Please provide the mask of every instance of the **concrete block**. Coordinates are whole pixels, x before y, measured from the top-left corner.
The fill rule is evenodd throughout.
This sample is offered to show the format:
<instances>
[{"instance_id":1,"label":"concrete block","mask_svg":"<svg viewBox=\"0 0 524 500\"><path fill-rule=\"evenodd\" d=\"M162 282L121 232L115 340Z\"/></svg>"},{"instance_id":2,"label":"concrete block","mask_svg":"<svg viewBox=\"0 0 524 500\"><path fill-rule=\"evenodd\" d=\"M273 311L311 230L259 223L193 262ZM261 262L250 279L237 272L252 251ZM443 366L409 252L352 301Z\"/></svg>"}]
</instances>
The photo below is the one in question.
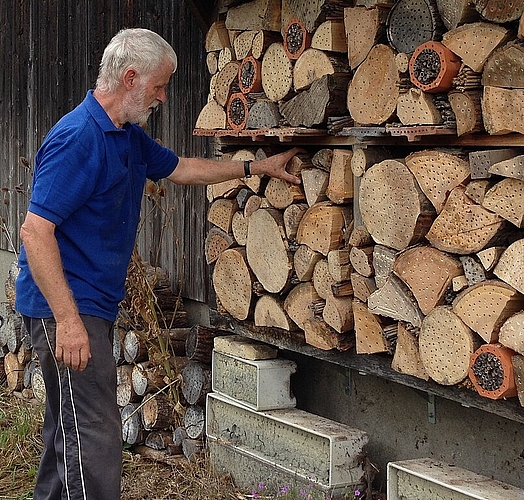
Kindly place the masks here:
<instances>
[{"instance_id":1,"label":"concrete block","mask_svg":"<svg viewBox=\"0 0 524 500\"><path fill-rule=\"evenodd\" d=\"M351 498L346 494L351 494L356 488L364 489L364 483L360 483L341 487L329 487L319 483L315 483L296 474L286 470L269 461L246 452L239 448L227 444L222 441L213 439L208 437L206 442L210 460L216 472L222 475L230 475L236 486L244 493L248 495L261 484L265 486L264 490L269 495L274 494L287 486L300 490L322 492L326 498L337 499Z\"/></svg>"},{"instance_id":2,"label":"concrete block","mask_svg":"<svg viewBox=\"0 0 524 500\"><path fill-rule=\"evenodd\" d=\"M226 397L215 393L209 393L207 399L206 424L206 435L211 439L232 447L246 455L269 464L284 472L327 488L348 486L359 483L362 475L362 467L358 464L369 437L365 432L295 408L257 412Z\"/></svg>"},{"instance_id":3,"label":"concrete block","mask_svg":"<svg viewBox=\"0 0 524 500\"><path fill-rule=\"evenodd\" d=\"M292 408L296 406L296 399L292 394L290 376L296 372L296 363L290 360L280 359L273 359L252 361L221 353L213 349L212 358L212 390L229 397L255 410L266 410L286 408Z\"/></svg>"},{"instance_id":4,"label":"concrete block","mask_svg":"<svg viewBox=\"0 0 524 500\"><path fill-rule=\"evenodd\" d=\"M272 359L277 358L278 350L276 347L248 338L237 335L229 335L227 336L219 336L214 338L214 349L219 352L245 359L253 360Z\"/></svg>"},{"instance_id":5,"label":"concrete block","mask_svg":"<svg viewBox=\"0 0 524 500\"><path fill-rule=\"evenodd\" d=\"M468 500L472 499L483 500L524 500L524 490L508 484L503 483L461 468L426 458L387 463L387 500Z\"/></svg>"}]
</instances>

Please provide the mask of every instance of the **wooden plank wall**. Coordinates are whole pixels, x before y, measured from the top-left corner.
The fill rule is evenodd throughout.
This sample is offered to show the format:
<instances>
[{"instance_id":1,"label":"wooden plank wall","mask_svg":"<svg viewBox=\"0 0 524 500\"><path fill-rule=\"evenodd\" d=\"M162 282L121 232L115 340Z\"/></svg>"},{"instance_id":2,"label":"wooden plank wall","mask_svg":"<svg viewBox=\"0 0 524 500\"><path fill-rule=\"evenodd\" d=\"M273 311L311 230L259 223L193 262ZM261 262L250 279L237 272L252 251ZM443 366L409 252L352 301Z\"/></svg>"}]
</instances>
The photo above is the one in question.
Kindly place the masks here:
<instances>
[{"instance_id":1,"label":"wooden plank wall","mask_svg":"<svg viewBox=\"0 0 524 500\"><path fill-rule=\"evenodd\" d=\"M172 44L179 57L179 65L168 91L168 103L152 118L148 132L183 156L209 156L208 140L192 137L192 131L199 112L206 100L209 76L200 68L205 67L202 27L198 25L185 2L173 2L169 0L60 0L11 2L0 0L0 122L0 187L2 191L0 249L15 251L19 248L18 232L26 210L30 191L32 163L37 150L49 128L64 114L76 106L95 83L100 58L105 45L118 30L125 27L144 27L158 32ZM138 235L139 247L143 258L168 270L174 284L184 297L202 301L207 301L209 289L208 272L203 253L206 201L204 187L167 186L166 196L161 200L161 208L151 213L152 201L144 200L143 226Z\"/></svg>"}]
</instances>

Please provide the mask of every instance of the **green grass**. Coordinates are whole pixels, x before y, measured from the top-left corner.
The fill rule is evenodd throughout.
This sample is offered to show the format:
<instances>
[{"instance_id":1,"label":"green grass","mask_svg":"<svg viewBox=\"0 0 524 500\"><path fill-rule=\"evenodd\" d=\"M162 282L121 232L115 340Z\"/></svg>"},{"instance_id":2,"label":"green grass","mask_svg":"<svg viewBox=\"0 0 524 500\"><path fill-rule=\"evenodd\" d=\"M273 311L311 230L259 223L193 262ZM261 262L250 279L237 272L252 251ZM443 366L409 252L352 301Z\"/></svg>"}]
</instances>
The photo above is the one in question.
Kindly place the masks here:
<instances>
[{"instance_id":1,"label":"green grass","mask_svg":"<svg viewBox=\"0 0 524 500\"><path fill-rule=\"evenodd\" d=\"M0 500L23 500L32 498L32 492L36 478L40 454L42 449L42 443L40 435L43 419L43 405L30 403L8 393L2 388L0 392L0 455L1 459L0 474Z\"/></svg>"}]
</instances>

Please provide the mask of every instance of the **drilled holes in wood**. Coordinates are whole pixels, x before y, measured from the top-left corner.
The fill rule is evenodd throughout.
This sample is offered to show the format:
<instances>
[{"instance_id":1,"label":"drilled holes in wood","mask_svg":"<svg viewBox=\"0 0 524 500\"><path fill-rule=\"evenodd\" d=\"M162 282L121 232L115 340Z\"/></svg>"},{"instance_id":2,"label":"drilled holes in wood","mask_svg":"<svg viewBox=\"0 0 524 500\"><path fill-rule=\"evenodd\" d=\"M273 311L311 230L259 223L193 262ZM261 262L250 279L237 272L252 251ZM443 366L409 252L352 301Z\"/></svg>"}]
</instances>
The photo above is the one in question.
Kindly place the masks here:
<instances>
[{"instance_id":1,"label":"drilled holes in wood","mask_svg":"<svg viewBox=\"0 0 524 500\"><path fill-rule=\"evenodd\" d=\"M436 39L438 35L442 30L442 24L435 3L429 0L399 0L390 11L387 23L387 34L390 44L399 52L404 52L408 54L412 54L418 46L427 41Z\"/></svg>"}]
</instances>

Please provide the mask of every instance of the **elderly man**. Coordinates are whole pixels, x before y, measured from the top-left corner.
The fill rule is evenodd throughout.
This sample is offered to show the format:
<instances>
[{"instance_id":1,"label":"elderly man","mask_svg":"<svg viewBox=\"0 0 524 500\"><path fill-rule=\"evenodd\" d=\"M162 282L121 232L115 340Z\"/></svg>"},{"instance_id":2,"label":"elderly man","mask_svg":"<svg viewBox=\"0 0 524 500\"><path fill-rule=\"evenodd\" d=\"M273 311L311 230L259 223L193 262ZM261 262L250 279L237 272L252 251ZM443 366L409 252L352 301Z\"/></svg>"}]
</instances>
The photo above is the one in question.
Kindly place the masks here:
<instances>
[{"instance_id":1,"label":"elderly man","mask_svg":"<svg viewBox=\"0 0 524 500\"><path fill-rule=\"evenodd\" d=\"M120 498L121 454L121 421L116 402L116 370L112 352L112 326L123 296L127 268L135 241L143 190L146 178L156 181L165 178L177 184L210 184L254 174L265 174L299 184L299 179L285 171L286 164L297 151L293 149L262 161L242 162L180 157L148 136L139 124L144 124L155 107L166 101L166 88L177 65L176 55L171 46L157 34L145 29L125 29L116 34L104 51L95 88L78 107L63 117L50 131L36 155L32 194L27 214L21 229L22 247L19 262L20 270L16 288L16 308L22 314L42 366L47 392L46 412L43 431L44 447L34 495L35 500L85 499L94 500L116 500Z\"/></svg>"}]
</instances>

